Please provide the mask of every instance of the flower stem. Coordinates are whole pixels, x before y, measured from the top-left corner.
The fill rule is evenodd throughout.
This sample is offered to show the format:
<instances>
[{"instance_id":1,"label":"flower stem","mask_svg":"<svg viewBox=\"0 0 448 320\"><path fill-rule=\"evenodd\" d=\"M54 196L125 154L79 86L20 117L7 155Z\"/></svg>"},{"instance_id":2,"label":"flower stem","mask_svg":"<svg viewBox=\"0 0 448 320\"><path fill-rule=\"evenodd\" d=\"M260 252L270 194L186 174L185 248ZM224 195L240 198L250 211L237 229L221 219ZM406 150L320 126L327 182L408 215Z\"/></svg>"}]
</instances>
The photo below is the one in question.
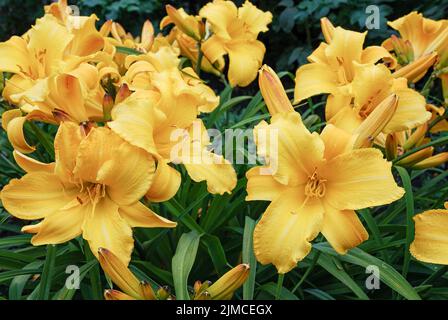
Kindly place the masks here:
<instances>
[{"instance_id":1,"label":"flower stem","mask_svg":"<svg viewBox=\"0 0 448 320\"><path fill-rule=\"evenodd\" d=\"M278 280L276 293L275 300L280 300L280 296L281 290L283 286L284 274L278 274Z\"/></svg>"}]
</instances>

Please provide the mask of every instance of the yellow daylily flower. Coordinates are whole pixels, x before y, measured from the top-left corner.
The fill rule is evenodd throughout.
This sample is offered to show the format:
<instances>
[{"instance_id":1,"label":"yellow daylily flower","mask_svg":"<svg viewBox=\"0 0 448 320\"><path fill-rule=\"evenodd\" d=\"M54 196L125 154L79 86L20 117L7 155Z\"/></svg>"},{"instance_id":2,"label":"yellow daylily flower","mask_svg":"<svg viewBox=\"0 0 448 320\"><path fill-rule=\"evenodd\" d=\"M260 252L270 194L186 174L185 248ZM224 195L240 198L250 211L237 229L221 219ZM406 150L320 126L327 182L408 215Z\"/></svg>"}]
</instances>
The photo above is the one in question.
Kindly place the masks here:
<instances>
[{"instance_id":1,"label":"yellow daylily flower","mask_svg":"<svg viewBox=\"0 0 448 320\"><path fill-rule=\"evenodd\" d=\"M94 27L96 16L87 17L79 29L69 30L52 15L48 14L37 20L35 26L22 37L14 36L6 42L0 43L0 71L14 73L13 77L7 81L3 97L13 103L19 104L20 100L14 99L13 93L22 93L28 90L37 91L41 80L58 73L70 72L84 62L103 47L103 40Z\"/></svg>"},{"instance_id":2,"label":"yellow daylily flower","mask_svg":"<svg viewBox=\"0 0 448 320\"><path fill-rule=\"evenodd\" d=\"M168 48L161 48L158 52L145 55L130 57L126 60L130 65L127 73L124 78L129 84L130 89L137 90L133 95L115 107L112 112L112 120L108 125L126 141L149 152L159 159L163 159L172 181L167 186L170 198L175 194L180 183L180 174L168 164L172 162L184 164L191 178L197 182L206 181L209 192L222 194L231 191L235 186L237 181L235 172L231 164L221 156L207 150L210 141L201 120L197 119L199 113L213 111L219 103L219 99L210 88L201 82L192 68L178 69L178 57ZM192 149L185 155L178 157L175 152L179 145L183 146L182 151ZM148 195L149 200L153 200L154 196Z\"/></svg>"},{"instance_id":3,"label":"yellow daylily flower","mask_svg":"<svg viewBox=\"0 0 448 320\"><path fill-rule=\"evenodd\" d=\"M202 45L202 49L204 54L208 59L213 64L227 54L228 54L230 62L228 75L229 81L232 86L247 86L256 78L257 72L261 66L265 52L265 47L263 43L257 40L258 33L268 31L267 25L271 23L272 19L272 13L261 11L248 1L245 2L242 7L237 8L232 1L219 0L215 0L203 7L200 11L199 16L205 18L213 33Z\"/></svg>"},{"instance_id":4,"label":"yellow daylily flower","mask_svg":"<svg viewBox=\"0 0 448 320\"><path fill-rule=\"evenodd\" d=\"M124 264L128 264L133 248L132 227L175 227L176 223L170 221L156 214L138 201L156 181L156 166L154 158L146 152L129 144L109 129L105 127L93 128L88 132L82 127L70 122L63 122L60 127L55 139L55 150L56 162L52 165L39 164L22 155L18 163L25 170L30 170L23 178L11 180L2 190L0 195L4 208L15 217L26 220L44 219L37 224L24 227L23 232L35 233L31 241L33 245L54 244L64 243L80 235L87 240L93 253L97 255L99 247L110 247Z\"/></svg>"},{"instance_id":5,"label":"yellow daylily flower","mask_svg":"<svg viewBox=\"0 0 448 320\"><path fill-rule=\"evenodd\" d=\"M390 22L387 24L399 32L402 40L409 43L410 52L407 54L407 58L404 62L402 58L402 50L400 50L400 46L397 46L393 40L388 39L382 45L391 51L395 51L397 57L401 58L403 64L409 63L431 53L435 52L439 53L439 57L444 57L448 52L448 20L445 19L436 21L431 19L426 18L420 13L414 11L400 18ZM438 63L444 64L447 60L439 61ZM426 72L430 65L425 71Z\"/></svg>"},{"instance_id":6,"label":"yellow daylily flower","mask_svg":"<svg viewBox=\"0 0 448 320\"><path fill-rule=\"evenodd\" d=\"M448 223L448 202L445 202L445 209L429 210L419 214L414 217L415 227L415 238L411 245L410 250L411 253L416 259L424 262L448 265L448 241L447 237Z\"/></svg>"},{"instance_id":7,"label":"yellow daylily flower","mask_svg":"<svg viewBox=\"0 0 448 320\"><path fill-rule=\"evenodd\" d=\"M426 110L426 103L425 98L416 91L407 87L407 80L403 78L395 79L386 66L379 64L360 65L355 63L353 71L353 78L350 84L346 86L346 93L336 93L328 98L325 111L327 120L338 127L351 133L355 131L370 114L389 96L394 95L398 98L398 102L396 110L389 122L384 127L382 132L387 133L411 129L428 121L431 117L431 113Z\"/></svg>"},{"instance_id":8,"label":"yellow daylily flower","mask_svg":"<svg viewBox=\"0 0 448 320\"><path fill-rule=\"evenodd\" d=\"M395 183L391 170L391 163L386 161L379 150L371 148L353 150L353 137L332 125L327 125L321 134L310 133L303 124L298 113L275 113L271 119L271 123L261 122L255 129L256 140L259 155L268 160L268 165L276 163L277 169L269 175L262 171L263 167L256 167L249 170L246 175L248 179L246 200L266 200L271 202L254 230L254 249L257 260L264 264L273 263L280 273L287 273L311 251L310 242L321 232L336 251L342 255L368 238L368 234L354 211L363 208L388 204L402 197L405 191ZM270 145L257 137L270 136L272 132L278 132L278 147L272 151Z\"/></svg>"},{"instance_id":9,"label":"yellow daylily flower","mask_svg":"<svg viewBox=\"0 0 448 320\"><path fill-rule=\"evenodd\" d=\"M27 154L34 151L34 147L26 147L27 143L24 136L23 127L26 121L40 121L53 124L57 124L63 121L69 121L79 124L91 121L101 121L104 119L103 110L103 100L106 92L100 84L102 80L104 69L99 70L94 66L88 63L82 63L75 69L68 73L58 74L52 75L45 79L38 80L33 87L23 92L10 94L10 97L17 101L23 101L19 109L15 109L5 112L2 118L6 119L3 123L3 127L8 134L9 140L15 149Z\"/></svg>"},{"instance_id":10,"label":"yellow daylily flower","mask_svg":"<svg viewBox=\"0 0 448 320\"><path fill-rule=\"evenodd\" d=\"M373 64L381 60L389 64L390 67L395 67L396 62L392 55L383 47L376 46L372 46L362 49L367 32L361 33L348 30L338 27L333 27L327 18L321 20L323 31L327 42L322 42L319 46L308 58L309 64L304 65L299 68L296 73L295 99L295 103L315 95L324 93L335 94L341 91L344 91L344 87L353 81L355 74L356 65Z\"/></svg>"}]
</instances>

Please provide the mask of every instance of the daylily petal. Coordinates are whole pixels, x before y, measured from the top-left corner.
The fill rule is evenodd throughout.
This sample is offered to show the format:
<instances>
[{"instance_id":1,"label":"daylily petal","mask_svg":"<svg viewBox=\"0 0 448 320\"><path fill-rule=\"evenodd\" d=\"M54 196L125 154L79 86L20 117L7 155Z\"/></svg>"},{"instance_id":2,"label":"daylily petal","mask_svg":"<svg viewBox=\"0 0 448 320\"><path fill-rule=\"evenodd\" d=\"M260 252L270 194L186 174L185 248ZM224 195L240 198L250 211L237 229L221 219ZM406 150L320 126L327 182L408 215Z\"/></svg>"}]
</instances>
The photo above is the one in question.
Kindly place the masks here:
<instances>
[{"instance_id":1,"label":"daylily petal","mask_svg":"<svg viewBox=\"0 0 448 320\"><path fill-rule=\"evenodd\" d=\"M196 182L207 181L207 191L213 194L219 194L230 193L235 188L237 181L236 173L231 163L222 156L213 153L201 146L198 147L194 146L198 142L192 142L192 149L193 151L191 155L192 158L189 162L184 159L183 163L191 179Z\"/></svg>"},{"instance_id":2,"label":"daylily petal","mask_svg":"<svg viewBox=\"0 0 448 320\"><path fill-rule=\"evenodd\" d=\"M94 208L92 213L86 219L83 229L83 236L89 243L89 245L93 254L98 257L98 252L99 248L107 248L115 254L120 261L128 266L133 248L133 243L132 230L126 220L120 216L118 205L106 197L99 201Z\"/></svg>"},{"instance_id":3,"label":"daylily petal","mask_svg":"<svg viewBox=\"0 0 448 320\"><path fill-rule=\"evenodd\" d=\"M323 161L324 147L324 143L316 132L311 134L302 123L299 114L294 111L289 113L278 113L272 116L271 125L258 125L254 130L255 138L259 155L265 158L270 167L273 167L274 172L273 175L276 180L282 184L290 186L295 186L305 183L313 173L317 164Z\"/></svg>"},{"instance_id":4,"label":"daylily petal","mask_svg":"<svg viewBox=\"0 0 448 320\"><path fill-rule=\"evenodd\" d=\"M337 209L355 210L373 206L388 204L402 197L404 193L403 189L398 187L391 172L391 163L386 161L379 150L371 148L365 148L352 151L338 156L329 161L323 169L322 175L324 179L327 179L325 200L332 206Z\"/></svg>"},{"instance_id":5,"label":"daylily petal","mask_svg":"<svg viewBox=\"0 0 448 320\"><path fill-rule=\"evenodd\" d=\"M310 242L318 235L321 229L323 220L323 208L319 201L309 201L305 204L302 195L304 191L297 189L291 189L272 202L269 206L254 230L254 249L255 255L258 261L263 264L271 263L275 265L279 273L287 273L296 266L297 262L301 260L310 252L311 248Z\"/></svg>"},{"instance_id":6,"label":"daylily petal","mask_svg":"<svg viewBox=\"0 0 448 320\"><path fill-rule=\"evenodd\" d=\"M23 154L16 150L13 151L13 156L16 162L19 166L21 168L27 173L32 172L42 172L53 173L55 169L55 163L43 163L37 160L27 156Z\"/></svg>"},{"instance_id":7,"label":"daylily petal","mask_svg":"<svg viewBox=\"0 0 448 320\"><path fill-rule=\"evenodd\" d=\"M397 66L397 62L396 60L384 47L380 46L369 46L363 50L361 59L361 63L366 64L374 64L380 60L384 59L382 60L388 64L388 68L393 69Z\"/></svg>"},{"instance_id":8,"label":"daylily petal","mask_svg":"<svg viewBox=\"0 0 448 320\"><path fill-rule=\"evenodd\" d=\"M73 19L72 25L73 23L76 28L73 28L72 33L75 36L70 44L70 53L79 56L87 56L94 53L100 51L104 46L104 41L103 37L97 29L96 30L95 24L98 19L94 14L89 17L81 17L85 19L77 29L76 23L80 24L80 17L68 17Z\"/></svg>"},{"instance_id":9,"label":"daylily petal","mask_svg":"<svg viewBox=\"0 0 448 320\"><path fill-rule=\"evenodd\" d=\"M328 123L333 125L346 131L352 133L361 125L363 120L355 109L349 106L344 107L329 120Z\"/></svg>"},{"instance_id":10,"label":"daylily petal","mask_svg":"<svg viewBox=\"0 0 448 320\"><path fill-rule=\"evenodd\" d=\"M37 149L34 147L29 145L25 138L23 129L24 125L27 120L27 117L23 117L19 115L20 111L16 110L11 110L3 113L2 118L2 125L7 132L8 139L13 147L17 150L21 152L26 154L34 152Z\"/></svg>"},{"instance_id":11,"label":"daylily petal","mask_svg":"<svg viewBox=\"0 0 448 320\"><path fill-rule=\"evenodd\" d=\"M334 64L338 66L342 63L346 80L350 82L353 78L353 62L360 62L362 57L364 42L367 32L362 33L346 30L340 27L336 27L333 33L331 42L325 50L326 55L329 59L333 60Z\"/></svg>"},{"instance_id":12,"label":"daylily petal","mask_svg":"<svg viewBox=\"0 0 448 320\"><path fill-rule=\"evenodd\" d=\"M1 198L4 208L13 215L21 219L30 220L36 220L47 216L55 212L64 206L76 197L76 190L69 187L65 187L61 182L56 175L44 172L31 172L22 177L20 180L16 179L10 180L9 184L4 187L1 192Z\"/></svg>"},{"instance_id":13,"label":"daylily petal","mask_svg":"<svg viewBox=\"0 0 448 320\"><path fill-rule=\"evenodd\" d=\"M147 193L146 196L150 201L155 202L163 202L168 200L172 198L177 192L180 186L181 182L181 177L179 172L175 169L168 165L168 160L162 159L157 162L157 167L153 181L150 188Z\"/></svg>"},{"instance_id":14,"label":"daylily petal","mask_svg":"<svg viewBox=\"0 0 448 320\"><path fill-rule=\"evenodd\" d=\"M448 228L448 210L430 210L417 215L414 217L415 227L415 237L414 241L411 245L410 250L411 254L417 259L424 262L448 265L448 236L447 232Z\"/></svg>"},{"instance_id":15,"label":"daylily petal","mask_svg":"<svg viewBox=\"0 0 448 320\"><path fill-rule=\"evenodd\" d=\"M414 90L407 88L397 89L393 90L398 97L398 104L396 112L389 123L384 130L385 133L395 132L404 130L414 128L428 121L431 117L431 113L426 110L426 103L424 97Z\"/></svg>"},{"instance_id":16,"label":"daylily petal","mask_svg":"<svg viewBox=\"0 0 448 320\"><path fill-rule=\"evenodd\" d=\"M278 182L269 174L268 175L269 169L268 167L254 167L246 172L246 176L248 180L247 185L247 190L248 196L246 197L246 201L261 200L272 201L280 196L290 188Z\"/></svg>"},{"instance_id":17,"label":"daylily petal","mask_svg":"<svg viewBox=\"0 0 448 320\"><path fill-rule=\"evenodd\" d=\"M49 94L50 92L49 98L51 101L53 106L61 110L70 116L71 120L80 123L88 120L84 103L84 98L81 89L81 85L79 79L72 75L66 74L62 74L48 80Z\"/></svg>"},{"instance_id":18,"label":"daylily petal","mask_svg":"<svg viewBox=\"0 0 448 320\"><path fill-rule=\"evenodd\" d=\"M68 44L73 38L73 36L66 27L59 23L55 17L51 15L45 15L44 17L37 20L35 26L27 32L26 36L29 38L28 47L33 52L40 55L41 63L44 69L40 72L39 77L44 79L44 76L53 74L57 69L63 60L63 57Z\"/></svg>"},{"instance_id":19,"label":"daylily petal","mask_svg":"<svg viewBox=\"0 0 448 320\"><path fill-rule=\"evenodd\" d=\"M56 135L54 143L55 153L55 172L62 181L69 182L74 182L73 175L73 171L76 165L76 158L79 146L85 135L80 126L71 122L62 122Z\"/></svg>"},{"instance_id":20,"label":"daylily petal","mask_svg":"<svg viewBox=\"0 0 448 320\"><path fill-rule=\"evenodd\" d=\"M250 84L256 78L258 70L261 66L266 49L263 43L257 40L250 41L246 40L237 40L229 42L226 46L230 61L228 77L231 86L239 86L244 87Z\"/></svg>"},{"instance_id":21,"label":"daylily petal","mask_svg":"<svg viewBox=\"0 0 448 320\"><path fill-rule=\"evenodd\" d=\"M246 1L238 10L238 16L246 25L250 31L256 37L260 32L264 32L268 31L267 25L272 22L272 13L268 11L269 12L264 12L258 8L248 1Z\"/></svg>"},{"instance_id":22,"label":"daylily petal","mask_svg":"<svg viewBox=\"0 0 448 320\"><path fill-rule=\"evenodd\" d=\"M26 41L22 37L14 36L7 41L0 43L0 69L2 72L21 73L31 75L35 73L34 68L33 70L32 60L30 60Z\"/></svg>"},{"instance_id":23,"label":"daylily petal","mask_svg":"<svg viewBox=\"0 0 448 320\"><path fill-rule=\"evenodd\" d=\"M345 254L349 250L359 245L369 237L368 233L354 211L350 210L339 210L334 208L330 205L325 205L324 219L322 229L322 233L335 250L340 254Z\"/></svg>"},{"instance_id":24,"label":"daylily petal","mask_svg":"<svg viewBox=\"0 0 448 320\"><path fill-rule=\"evenodd\" d=\"M231 1L215 1L207 4L200 10L199 15L207 20L207 21L211 26L214 34L215 34L226 39L231 39L231 36L229 35L228 28L231 27L231 23L234 22L238 14L238 10L235 4Z\"/></svg>"},{"instance_id":25,"label":"daylily petal","mask_svg":"<svg viewBox=\"0 0 448 320\"><path fill-rule=\"evenodd\" d=\"M312 96L325 93L333 93L337 88L338 83L336 74L326 65L316 63L312 63L301 66L296 73L296 82L294 94L294 104Z\"/></svg>"},{"instance_id":26,"label":"daylily petal","mask_svg":"<svg viewBox=\"0 0 448 320\"><path fill-rule=\"evenodd\" d=\"M32 238L31 242L34 246L49 244L58 244L66 242L78 236L82 233L82 227L85 219L92 211L92 205L88 204L81 205L77 199L75 199L57 211L46 216L44 220L39 225L38 233Z\"/></svg>"},{"instance_id":27,"label":"daylily petal","mask_svg":"<svg viewBox=\"0 0 448 320\"><path fill-rule=\"evenodd\" d=\"M113 201L121 205L129 205L135 203L145 195L151 184L155 170L155 162L153 157L145 151L126 142L111 130L103 127L103 128L93 128L88 135L81 143L79 147L74 174L85 181L107 185L107 192Z\"/></svg>"},{"instance_id":28,"label":"daylily petal","mask_svg":"<svg viewBox=\"0 0 448 320\"><path fill-rule=\"evenodd\" d=\"M119 212L122 218L124 218L131 227L159 228L172 228L176 227L177 223L171 221L165 218L158 215L150 209L138 201L137 203L130 206L122 206L119 208Z\"/></svg>"},{"instance_id":29,"label":"daylily petal","mask_svg":"<svg viewBox=\"0 0 448 320\"><path fill-rule=\"evenodd\" d=\"M352 150L355 137L354 137L343 130L338 128L331 124L328 124L323 130L320 135L321 138L324 143L325 147L324 156L327 161L341 154L348 152Z\"/></svg>"},{"instance_id":30,"label":"daylily petal","mask_svg":"<svg viewBox=\"0 0 448 320\"><path fill-rule=\"evenodd\" d=\"M202 45L202 50L204 54L211 63L215 63L215 62L226 54L227 54L225 47L225 41L217 36L213 35L205 41Z\"/></svg>"},{"instance_id":31,"label":"daylily petal","mask_svg":"<svg viewBox=\"0 0 448 320\"><path fill-rule=\"evenodd\" d=\"M325 117L327 121L331 120L339 111L346 107L350 107L352 98L350 95L340 94L330 94L327 99L326 105L325 108Z\"/></svg>"},{"instance_id":32,"label":"daylily petal","mask_svg":"<svg viewBox=\"0 0 448 320\"><path fill-rule=\"evenodd\" d=\"M165 115L148 102L143 99L137 99L129 98L122 103L118 105L113 109L112 114L113 121L109 122L108 125L111 129L131 144L141 148L152 154L157 154L157 150L153 138L153 132L156 125L164 121Z\"/></svg>"}]
</instances>

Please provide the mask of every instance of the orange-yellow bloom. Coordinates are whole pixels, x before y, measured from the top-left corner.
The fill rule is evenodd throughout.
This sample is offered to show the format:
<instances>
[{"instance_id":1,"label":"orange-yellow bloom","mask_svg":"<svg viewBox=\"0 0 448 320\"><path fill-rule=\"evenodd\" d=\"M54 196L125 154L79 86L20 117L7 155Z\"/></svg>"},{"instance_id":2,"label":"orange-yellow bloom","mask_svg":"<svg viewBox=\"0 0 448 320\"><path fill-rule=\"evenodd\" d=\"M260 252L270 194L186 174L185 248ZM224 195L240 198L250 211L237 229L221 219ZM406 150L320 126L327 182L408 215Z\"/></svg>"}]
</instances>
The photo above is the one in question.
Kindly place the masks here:
<instances>
[{"instance_id":1,"label":"orange-yellow bloom","mask_svg":"<svg viewBox=\"0 0 448 320\"><path fill-rule=\"evenodd\" d=\"M190 177L197 182L206 181L209 192L222 194L226 192L230 193L235 186L237 180L235 172L232 166L225 158L206 149L210 143L208 135L202 122L197 115L202 112L207 113L213 111L219 101L212 89L205 85L191 68L185 68L181 72L178 68L178 59L169 48L161 48L158 52L129 58L126 62L131 64L127 73L124 78L135 91L134 95L117 105L112 112L112 121L108 124L110 128L128 142L147 151L166 164L167 174L173 178L174 184L168 184L170 191L175 193L180 184L180 174L167 163L183 163ZM176 149L183 145L182 151L191 150L187 155L178 157Z\"/></svg>"},{"instance_id":2,"label":"orange-yellow bloom","mask_svg":"<svg viewBox=\"0 0 448 320\"><path fill-rule=\"evenodd\" d=\"M368 234L354 211L368 207L388 204L402 197L404 191L395 183L391 170L391 163L386 161L379 150L371 148L353 150L353 137L341 130L329 124L321 134L309 133L296 112L273 114L270 125L263 121L255 129L256 140L259 154L267 160L268 164L277 163L277 170L270 175L266 174L262 167L255 167L248 171L247 200L264 200L272 201L254 230L254 249L257 259L263 264L271 263L275 265L279 273L286 273L296 266L297 262L303 259L311 249L311 241L321 232L338 253L343 254L368 239ZM278 148L271 150L270 143L266 145L264 141L259 139L260 135L269 136L272 131L278 132Z\"/></svg>"},{"instance_id":3,"label":"orange-yellow bloom","mask_svg":"<svg viewBox=\"0 0 448 320\"><path fill-rule=\"evenodd\" d=\"M329 122L346 131L352 132L358 128L361 124L385 99L391 95L396 95L398 100L397 108L392 117L382 131L385 133L395 132L413 128L424 123L430 119L431 113L426 110L426 101L422 95L407 86L407 81L403 78L395 79L387 68L383 65L362 65L354 64L354 75L350 84L346 86L346 92L342 92L336 93L328 98L326 108L326 117ZM301 87L298 81L296 86Z\"/></svg>"},{"instance_id":4,"label":"orange-yellow bloom","mask_svg":"<svg viewBox=\"0 0 448 320\"><path fill-rule=\"evenodd\" d=\"M373 64L382 59L390 64L391 67L395 65L396 61L389 52L382 47L376 46L371 46L363 49L366 33L360 33L344 29L340 27L334 28L327 19L322 19L322 26L327 42L322 42L318 48L308 57L309 64L304 65L299 68L296 73L295 102L297 103L305 99L318 94L327 93L334 94L338 93L340 89L344 90L344 86L351 83L355 76L356 65Z\"/></svg>"},{"instance_id":5,"label":"orange-yellow bloom","mask_svg":"<svg viewBox=\"0 0 448 320\"><path fill-rule=\"evenodd\" d=\"M1 192L1 198L4 208L17 218L28 220L44 219L37 224L24 227L23 232L35 233L31 243L36 245L64 243L80 235L87 240L93 253L97 254L99 247L111 248L124 264L128 264L133 248L132 227L175 227L177 224L159 216L139 202L157 178L154 158L146 152L127 143L107 127L93 128L86 134L82 127L70 122L63 122L59 128L55 141L56 162L52 165L45 165L22 155L17 163L29 172L19 180L13 178Z\"/></svg>"},{"instance_id":6,"label":"orange-yellow bloom","mask_svg":"<svg viewBox=\"0 0 448 320\"><path fill-rule=\"evenodd\" d=\"M225 55L228 54L230 62L228 75L229 81L232 86L247 86L256 78L257 72L261 66L265 51L265 47L262 42L258 41L257 37L260 32L265 32L268 30L267 26L272 20L272 13L261 11L248 1L245 2L242 7L237 8L232 1L220 0L215 0L203 7L200 11L200 16L205 18L213 33L202 45L202 49L205 55L211 63L215 63Z\"/></svg>"},{"instance_id":7,"label":"orange-yellow bloom","mask_svg":"<svg viewBox=\"0 0 448 320\"><path fill-rule=\"evenodd\" d=\"M424 262L448 265L448 202L445 202L445 209L429 210L417 215L414 217L415 227L415 238L410 248L412 255L417 259Z\"/></svg>"}]
</instances>

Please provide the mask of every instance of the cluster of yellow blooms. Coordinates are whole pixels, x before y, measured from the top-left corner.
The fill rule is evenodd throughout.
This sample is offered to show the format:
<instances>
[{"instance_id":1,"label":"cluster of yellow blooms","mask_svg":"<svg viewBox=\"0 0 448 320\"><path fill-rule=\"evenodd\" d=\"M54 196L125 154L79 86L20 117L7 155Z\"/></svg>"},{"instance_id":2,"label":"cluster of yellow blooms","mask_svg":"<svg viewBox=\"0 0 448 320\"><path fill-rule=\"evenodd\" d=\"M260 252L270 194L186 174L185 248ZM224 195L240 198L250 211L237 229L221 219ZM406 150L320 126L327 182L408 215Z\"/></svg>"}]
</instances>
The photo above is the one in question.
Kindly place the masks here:
<instances>
[{"instance_id":1,"label":"cluster of yellow blooms","mask_svg":"<svg viewBox=\"0 0 448 320\"><path fill-rule=\"evenodd\" d=\"M368 234L354 210L388 204L402 197L405 191L397 185L391 172L392 160L398 165L419 169L436 166L448 160L448 152L435 154L426 133L445 131L448 126L443 118L444 108L426 104L425 93L416 92L410 84L418 81L433 67L432 81L441 78L446 104L448 100L448 21L431 21L414 12L389 24L402 35L388 39L382 46L363 47L366 34L335 27L326 18L321 21L325 41L308 57L309 63L297 69L294 104L318 94L328 94L325 108L326 126L320 134L308 130L295 110L275 72L262 64L266 48L256 37L267 29L273 14L262 11L247 1L238 9L232 1L216 0L206 5L194 16L168 5L160 29L174 23L168 35L156 35L149 20L144 24L141 37L135 38L116 22L108 21L97 30L95 15L76 17L69 14L66 0L45 7L45 13L28 32L0 44L0 71L11 74L3 90L4 99L16 107L3 113L2 124L13 147L15 161L27 173L20 180L13 179L1 192L2 205L16 218L41 221L23 228L24 232L33 233L32 245L64 243L80 235L87 241L104 269L123 292L108 290L104 295L110 299L169 299L168 292L154 293L149 285L139 282L127 268L134 245L132 227L174 228L177 224L157 214L139 201L163 202L173 198L182 183L180 174L171 164L182 164L193 181L206 181L208 191L213 194L231 193L238 180L231 163L208 149L210 141L199 114L212 112L219 104L219 96L199 78L202 71L224 78L227 54L229 60L227 77L231 86L247 86L259 75L259 86L271 116L270 123L263 121L254 128L258 155L266 160L266 166L275 161L279 168L270 175L262 174L263 165L247 171L247 200L272 201L254 230L254 249L257 260L264 264L273 263L280 274L288 272L311 251L311 241L321 233L338 253L343 254L367 239ZM448 244L440 241L448 225L447 210L434 210L415 216L417 235L411 251L417 259L448 264ZM30 121L39 121L59 126L54 142L55 163L42 163L28 155L37 149L25 140L24 125ZM247 278L249 266L240 264L213 285L199 283L195 285L195 299L230 299L233 293ZM171 157L176 144L170 138L176 129L191 130L196 123L202 129L202 139L196 140L187 135L185 143L191 150L190 158L200 157L204 163ZM275 151L258 135L278 131L278 147ZM402 156L416 146L421 149L408 157ZM191 61L192 67L182 67L185 58Z\"/></svg>"}]
</instances>

